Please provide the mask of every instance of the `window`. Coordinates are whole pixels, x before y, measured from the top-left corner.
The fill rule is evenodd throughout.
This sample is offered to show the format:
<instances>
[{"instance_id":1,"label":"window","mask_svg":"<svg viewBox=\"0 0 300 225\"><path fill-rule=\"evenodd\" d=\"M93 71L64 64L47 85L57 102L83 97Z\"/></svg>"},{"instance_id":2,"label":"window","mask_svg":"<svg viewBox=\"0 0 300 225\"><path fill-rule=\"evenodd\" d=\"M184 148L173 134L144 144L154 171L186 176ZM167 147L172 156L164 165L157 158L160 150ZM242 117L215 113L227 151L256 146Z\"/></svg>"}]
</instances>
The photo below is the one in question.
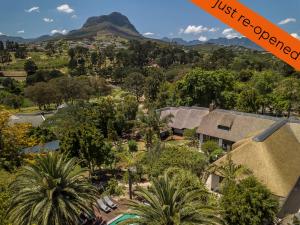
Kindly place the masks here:
<instances>
[{"instance_id":1,"label":"window","mask_svg":"<svg viewBox=\"0 0 300 225\"><path fill-rule=\"evenodd\" d=\"M229 131L230 129L231 128L226 126L220 125L218 125L218 129Z\"/></svg>"}]
</instances>

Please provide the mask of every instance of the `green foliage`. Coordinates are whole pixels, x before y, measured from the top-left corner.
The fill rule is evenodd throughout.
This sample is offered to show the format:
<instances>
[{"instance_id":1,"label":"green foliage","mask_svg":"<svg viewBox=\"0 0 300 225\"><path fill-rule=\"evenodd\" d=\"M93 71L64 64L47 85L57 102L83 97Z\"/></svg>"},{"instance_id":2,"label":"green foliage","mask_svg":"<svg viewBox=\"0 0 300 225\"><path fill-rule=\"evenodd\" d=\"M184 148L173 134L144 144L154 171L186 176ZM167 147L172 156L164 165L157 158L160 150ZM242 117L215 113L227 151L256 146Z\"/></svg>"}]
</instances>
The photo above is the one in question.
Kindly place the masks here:
<instances>
[{"instance_id":1,"label":"green foliage","mask_svg":"<svg viewBox=\"0 0 300 225\"><path fill-rule=\"evenodd\" d=\"M122 186L120 185L119 184L117 180L115 179L110 179L108 182L106 188L105 186L104 194L102 195L116 196L120 196L124 194L124 191Z\"/></svg>"},{"instance_id":2,"label":"green foliage","mask_svg":"<svg viewBox=\"0 0 300 225\"><path fill-rule=\"evenodd\" d=\"M3 225L9 225L9 221L7 221L7 217L6 216L8 208L9 210L10 201L12 194L10 189L9 186L14 180L15 178L15 174L0 170L0 203L1 201L0 208L0 224Z\"/></svg>"},{"instance_id":3,"label":"green foliage","mask_svg":"<svg viewBox=\"0 0 300 225\"><path fill-rule=\"evenodd\" d=\"M202 188L195 186L182 185L181 180L174 176L172 177L165 173L163 176L153 179L148 190L144 188L137 188L136 195L140 198L144 200L146 204L141 203L137 201L130 201L129 205L133 214L138 215L138 218L129 220L121 224L139 224L160 225L193 224L208 224L206 225L218 224L222 221L217 217L218 213L217 209L212 207L205 201L203 201L203 196L208 195Z\"/></svg>"},{"instance_id":4,"label":"green foliage","mask_svg":"<svg viewBox=\"0 0 300 225\"><path fill-rule=\"evenodd\" d=\"M215 161L223 155L224 153L223 149L221 148L220 147L217 142L210 140L208 141L206 141L203 145L202 143L201 149L204 153L208 159L210 163L214 162Z\"/></svg>"},{"instance_id":5,"label":"green foliage","mask_svg":"<svg viewBox=\"0 0 300 225\"><path fill-rule=\"evenodd\" d=\"M194 150L184 147L173 146L167 147L161 146L157 149L153 149L149 150L142 161L146 168L146 171L148 171L148 174L155 177L161 174L169 168L174 167L191 170L194 174L200 175L203 171L206 164L206 160L204 155L198 151Z\"/></svg>"},{"instance_id":6,"label":"green foliage","mask_svg":"<svg viewBox=\"0 0 300 225\"><path fill-rule=\"evenodd\" d=\"M195 129L185 129L183 134L184 138L190 141L191 146L196 147L198 146L198 140L197 131L196 133L197 128L193 128Z\"/></svg>"},{"instance_id":7,"label":"green foliage","mask_svg":"<svg viewBox=\"0 0 300 225\"><path fill-rule=\"evenodd\" d=\"M228 183L223 189L221 200L221 205L224 211L224 218L228 224L245 225L254 225L269 224L273 222L275 218L278 211L279 203L267 188L261 184L253 177L248 178L243 180L238 184L232 183Z\"/></svg>"},{"instance_id":8,"label":"green foliage","mask_svg":"<svg viewBox=\"0 0 300 225\"><path fill-rule=\"evenodd\" d=\"M137 142L133 140L129 140L128 143L128 148L130 152L137 152L138 151L138 147Z\"/></svg>"},{"instance_id":9,"label":"green foliage","mask_svg":"<svg viewBox=\"0 0 300 225\"><path fill-rule=\"evenodd\" d=\"M79 167L79 161L75 159L69 159L56 153L51 153L45 156L37 156L35 165L24 167L12 185L12 201L9 210L9 220L14 224L22 225L35 224L59 225L64 224L69 225L79 223L81 212L90 216L94 215L92 204L96 201L97 194L96 190L86 177L87 170Z\"/></svg>"},{"instance_id":10,"label":"green foliage","mask_svg":"<svg viewBox=\"0 0 300 225\"><path fill-rule=\"evenodd\" d=\"M38 69L38 68L34 61L32 60L27 60L24 64L24 69L27 73L27 75L33 75Z\"/></svg>"},{"instance_id":11,"label":"green foliage","mask_svg":"<svg viewBox=\"0 0 300 225\"><path fill-rule=\"evenodd\" d=\"M46 82L52 79L58 78L64 76L64 74L58 70L39 70L34 73L34 74L26 76L26 81L27 85L32 85L39 82Z\"/></svg>"},{"instance_id":12,"label":"green foliage","mask_svg":"<svg viewBox=\"0 0 300 225\"><path fill-rule=\"evenodd\" d=\"M136 98L138 102L140 98L143 94L144 88L144 78L143 74L136 72L130 74L125 78L124 83L124 88L133 93L136 97Z\"/></svg>"},{"instance_id":13,"label":"green foliage","mask_svg":"<svg viewBox=\"0 0 300 225\"><path fill-rule=\"evenodd\" d=\"M136 127L143 137L147 149L149 149L153 146L154 142L155 139L159 139L160 137L160 133L162 130L166 130L170 129L167 124L171 121L172 117L171 115L164 118L160 118L160 114L155 111L156 110L150 109L149 109L147 113L141 112L137 119L136 123Z\"/></svg>"},{"instance_id":14,"label":"green foliage","mask_svg":"<svg viewBox=\"0 0 300 225\"><path fill-rule=\"evenodd\" d=\"M77 157L83 160L85 166L89 167L92 173L96 170L96 166L100 166L106 162L112 147L111 145L106 142L100 132L94 127L87 125L81 125L75 129L71 130L65 134L61 141L61 150L69 156L72 157Z\"/></svg>"},{"instance_id":15,"label":"green foliage","mask_svg":"<svg viewBox=\"0 0 300 225\"><path fill-rule=\"evenodd\" d=\"M181 80L177 84L177 89L179 97L179 103L182 105L190 105L188 106L196 105L201 106L208 107L211 102L214 101L218 104L221 104L222 96L222 92L229 90L231 90L234 83L234 74L231 72L223 70L211 71L205 71L198 68L193 70L189 73Z\"/></svg>"},{"instance_id":16,"label":"green foliage","mask_svg":"<svg viewBox=\"0 0 300 225\"><path fill-rule=\"evenodd\" d=\"M257 113L257 112L259 108L259 96L257 90L256 90L252 88L248 88L244 90L243 90L238 97L237 104L237 109L244 112L253 113Z\"/></svg>"}]
</instances>

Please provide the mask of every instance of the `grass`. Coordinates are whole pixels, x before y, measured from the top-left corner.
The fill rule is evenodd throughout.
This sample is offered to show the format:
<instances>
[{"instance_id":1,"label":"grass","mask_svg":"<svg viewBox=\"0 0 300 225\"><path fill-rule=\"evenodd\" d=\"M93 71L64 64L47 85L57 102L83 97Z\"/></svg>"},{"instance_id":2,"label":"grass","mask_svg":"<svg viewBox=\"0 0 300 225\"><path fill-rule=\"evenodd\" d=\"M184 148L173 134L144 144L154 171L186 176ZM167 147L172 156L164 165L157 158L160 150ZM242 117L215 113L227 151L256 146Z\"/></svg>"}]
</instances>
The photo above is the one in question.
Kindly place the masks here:
<instances>
[{"instance_id":1,"label":"grass","mask_svg":"<svg viewBox=\"0 0 300 225\"><path fill-rule=\"evenodd\" d=\"M51 57L47 56L45 53L39 52L28 52L28 57L32 59L37 65L39 69L62 69L66 67L67 67L69 58L66 54L58 54ZM24 67L24 63L26 62L26 59L16 59L12 53L12 62L1 66L4 71L23 71Z\"/></svg>"}]
</instances>

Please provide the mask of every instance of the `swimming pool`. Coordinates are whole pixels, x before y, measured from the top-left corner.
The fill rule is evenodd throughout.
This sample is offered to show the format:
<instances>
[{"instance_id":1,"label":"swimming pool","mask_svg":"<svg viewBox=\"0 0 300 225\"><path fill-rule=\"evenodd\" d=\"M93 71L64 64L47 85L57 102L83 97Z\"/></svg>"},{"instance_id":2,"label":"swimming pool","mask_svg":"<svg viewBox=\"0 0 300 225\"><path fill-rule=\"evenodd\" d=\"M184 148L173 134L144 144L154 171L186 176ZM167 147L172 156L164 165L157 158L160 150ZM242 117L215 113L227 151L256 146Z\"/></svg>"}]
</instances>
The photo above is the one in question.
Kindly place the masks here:
<instances>
[{"instance_id":1,"label":"swimming pool","mask_svg":"<svg viewBox=\"0 0 300 225\"><path fill-rule=\"evenodd\" d=\"M138 216L131 214L123 214L117 217L112 221L109 222L108 225L117 225L119 223L124 221L128 219L136 218Z\"/></svg>"}]
</instances>

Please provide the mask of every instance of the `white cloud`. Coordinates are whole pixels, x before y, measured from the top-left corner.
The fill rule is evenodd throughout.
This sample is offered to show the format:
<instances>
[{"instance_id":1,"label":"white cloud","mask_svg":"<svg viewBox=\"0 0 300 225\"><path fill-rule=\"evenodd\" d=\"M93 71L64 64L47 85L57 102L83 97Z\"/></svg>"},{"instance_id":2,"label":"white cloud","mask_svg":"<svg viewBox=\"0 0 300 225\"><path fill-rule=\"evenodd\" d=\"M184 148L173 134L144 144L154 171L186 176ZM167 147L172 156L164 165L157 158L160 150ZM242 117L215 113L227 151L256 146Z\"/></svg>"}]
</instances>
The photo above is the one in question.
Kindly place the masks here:
<instances>
[{"instance_id":1,"label":"white cloud","mask_svg":"<svg viewBox=\"0 0 300 225\"><path fill-rule=\"evenodd\" d=\"M0 31L0 36L3 35L5 35L1 32Z\"/></svg>"},{"instance_id":2,"label":"white cloud","mask_svg":"<svg viewBox=\"0 0 300 225\"><path fill-rule=\"evenodd\" d=\"M222 33L227 39L232 39L237 37L241 37L241 35L233 30L234 29L228 28L226 29L224 29Z\"/></svg>"},{"instance_id":3,"label":"white cloud","mask_svg":"<svg viewBox=\"0 0 300 225\"><path fill-rule=\"evenodd\" d=\"M147 36L153 36L155 34L151 32L147 32L142 35Z\"/></svg>"},{"instance_id":4,"label":"white cloud","mask_svg":"<svg viewBox=\"0 0 300 225\"><path fill-rule=\"evenodd\" d=\"M63 4L57 7L57 9L58 11L64 13L68 13L69 14L74 12L74 8L73 10L68 4Z\"/></svg>"},{"instance_id":5,"label":"white cloud","mask_svg":"<svg viewBox=\"0 0 300 225\"><path fill-rule=\"evenodd\" d=\"M200 36L198 40L202 42L204 42L208 40L208 38L204 36Z\"/></svg>"},{"instance_id":6,"label":"white cloud","mask_svg":"<svg viewBox=\"0 0 300 225\"><path fill-rule=\"evenodd\" d=\"M51 23L55 21L54 20L50 18L43 18L43 21L47 23Z\"/></svg>"},{"instance_id":7,"label":"white cloud","mask_svg":"<svg viewBox=\"0 0 300 225\"><path fill-rule=\"evenodd\" d=\"M16 32L19 34L24 34L26 32L24 30L20 30Z\"/></svg>"},{"instance_id":8,"label":"white cloud","mask_svg":"<svg viewBox=\"0 0 300 225\"><path fill-rule=\"evenodd\" d=\"M291 37L292 36L295 38L300 39L300 35L296 33L291 33Z\"/></svg>"},{"instance_id":9,"label":"white cloud","mask_svg":"<svg viewBox=\"0 0 300 225\"><path fill-rule=\"evenodd\" d=\"M26 10L25 11L29 13L35 12L39 12L39 9L41 9L37 6L35 6L31 8Z\"/></svg>"},{"instance_id":10,"label":"white cloud","mask_svg":"<svg viewBox=\"0 0 300 225\"><path fill-rule=\"evenodd\" d=\"M184 29L183 33L188 34L198 34L209 30L210 29L201 25L200 26L190 25L185 29Z\"/></svg>"},{"instance_id":11,"label":"white cloud","mask_svg":"<svg viewBox=\"0 0 300 225\"><path fill-rule=\"evenodd\" d=\"M55 29L51 31L51 33L52 35L57 34L63 34L64 35L68 33L69 32L65 29L61 30Z\"/></svg>"},{"instance_id":12,"label":"white cloud","mask_svg":"<svg viewBox=\"0 0 300 225\"><path fill-rule=\"evenodd\" d=\"M208 30L210 32L216 32L220 29L218 28L213 27Z\"/></svg>"},{"instance_id":13,"label":"white cloud","mask_svg":"<svg viewBox=\"0 0 300 225\"><path fill-rule=\"evenodd\" d=\"M76 16L75 14L71 16L72 19L76 19L77 18L77 14Z\"/></svg>"},{"instance_id":14,"label":"white cloud","mask_svg":"<svg viewBox=\"0 0 300 225\"><path fill-rule=\"evenodd\" d=\"M298 21L294 18L287 18L283 20L278 23L280 25L288 24L289 23Z\"/></svg>"}]
</instances>

